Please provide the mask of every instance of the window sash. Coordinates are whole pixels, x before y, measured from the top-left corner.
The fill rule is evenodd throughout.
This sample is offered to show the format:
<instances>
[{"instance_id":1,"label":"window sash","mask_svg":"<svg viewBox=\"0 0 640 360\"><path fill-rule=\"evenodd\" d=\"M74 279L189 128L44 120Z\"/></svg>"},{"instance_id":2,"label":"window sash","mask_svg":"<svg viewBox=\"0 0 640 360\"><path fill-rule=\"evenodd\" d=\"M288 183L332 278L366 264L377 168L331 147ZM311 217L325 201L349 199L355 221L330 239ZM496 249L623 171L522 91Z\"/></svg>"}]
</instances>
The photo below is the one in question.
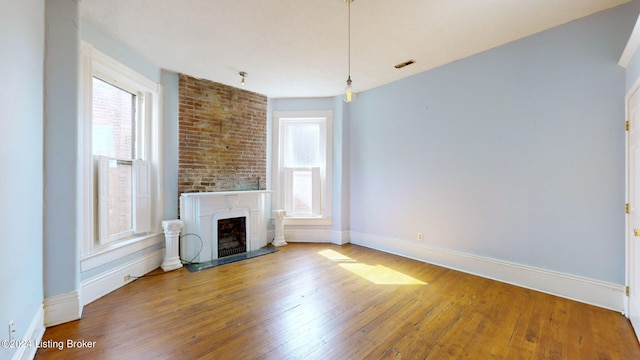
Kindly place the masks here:
<instances>
[{"instance_id":1,"label":"window sash","mask_svg":"<svg viewBox=\"0 0 640 360\"><path fill-rule=\"evenodd\" d=\"M284 167L284 181L285 209L288 216L297 216L322 217L322 207L321 174L320 167ZM311 180L307 190L307 194L301 194L295 190L300 190L301 183L297 180L301 177L307 175ZM303 207L296 204L301 203L299 202L310 203ZM303 211L309 209L311 211Z\"/></svg>"},{"instance_id":2,"label":"window sash","mask_svg":"<svg viewBox=\"0 0 640 360\"><path fill-rule=\"evenodd\" d=\"M150 175L150 167L148 162L143 160L125 160L103 156L98 156L97 176L98 180L98 241L102 245L132 236L146 233L151 231L151 226L150 185L149 181ZM131 224L129 228L125 230L116 232L111 231L112 220L110 208L119 204L113 204L113 200L110 196L113 191L118 191L118 189L113 189L113 182L109 180L110 169L120 165L131 165L131 178L129 179L131 188L131 217L129 220Z\"/></svg>"}]
</instances>

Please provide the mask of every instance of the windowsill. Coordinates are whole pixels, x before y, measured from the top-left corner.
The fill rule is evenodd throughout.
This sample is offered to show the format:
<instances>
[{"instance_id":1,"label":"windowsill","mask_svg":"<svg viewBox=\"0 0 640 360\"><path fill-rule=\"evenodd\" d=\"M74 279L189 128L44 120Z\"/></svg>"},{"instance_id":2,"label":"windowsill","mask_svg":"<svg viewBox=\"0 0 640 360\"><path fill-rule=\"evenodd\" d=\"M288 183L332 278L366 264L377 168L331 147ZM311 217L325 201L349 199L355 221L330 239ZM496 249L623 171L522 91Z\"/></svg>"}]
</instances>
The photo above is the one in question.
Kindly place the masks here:
<instances>
[{"instance_id":1,"label":"windowsill","mask_svg":"<svg viewBox=\"0 0 640 360\"><path fill-rule=\"evenodd\" d=\"M103 247L95 248L93 253L82 258L80 262L81 272L83 272L100 266L125 256L144 249L162 242L164 241L163 233L152 233L116 242Z\"/></svg>"},{"instance_id":2,"label":"windowsill","mask_svg":"<svg viewBox=\"0 0 640 360\"><path fill-rule=\"evenodd\" d=\"M316 217L284 217L284 226L332 226L332 218ZM274 219L272 219L272 223L274 223Z\"/></svg>"}]
</instances>

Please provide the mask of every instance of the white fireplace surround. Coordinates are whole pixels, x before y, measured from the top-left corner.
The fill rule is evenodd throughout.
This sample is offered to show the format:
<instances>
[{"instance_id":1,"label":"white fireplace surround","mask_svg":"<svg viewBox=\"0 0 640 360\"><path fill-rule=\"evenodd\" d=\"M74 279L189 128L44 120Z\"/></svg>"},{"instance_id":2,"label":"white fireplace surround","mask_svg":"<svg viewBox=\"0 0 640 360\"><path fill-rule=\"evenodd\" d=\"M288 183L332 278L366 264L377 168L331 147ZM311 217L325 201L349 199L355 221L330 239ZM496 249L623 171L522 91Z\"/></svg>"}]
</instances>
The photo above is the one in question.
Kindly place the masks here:
<instances>
[{"instance_id":1,"label":"white fireplace surround","mask_svg":"<svg viewBox=\"0 0 640 360\"><path fill-rule=\"evenodd\" d=\"M184 223L180 245L180 257L182 261L205 262L218 258L218 220L231 218L246 217L246 240L247 251L257 250L267 245L267 203L266 198L270 191L232 191L228 192L215 192L183 193L180 197L180 218ZM202 245L198 239L198 236L202 241Z\"/></svg>"}]
</instances>

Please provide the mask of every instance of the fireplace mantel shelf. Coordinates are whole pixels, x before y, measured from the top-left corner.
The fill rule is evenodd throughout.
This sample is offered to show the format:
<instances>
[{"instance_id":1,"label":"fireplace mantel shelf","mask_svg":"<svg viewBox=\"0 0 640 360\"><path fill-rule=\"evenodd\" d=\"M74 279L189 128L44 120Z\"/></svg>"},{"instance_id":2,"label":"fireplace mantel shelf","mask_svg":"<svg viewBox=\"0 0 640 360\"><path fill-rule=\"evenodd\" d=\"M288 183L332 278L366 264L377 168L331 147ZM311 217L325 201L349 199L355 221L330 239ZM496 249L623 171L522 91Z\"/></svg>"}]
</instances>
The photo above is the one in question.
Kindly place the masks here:
<instances>
[{"instance_id":1,"label":"fireplace mantel shelf","mask_svg":"<svg viewBox=\"0 0 640 360\"><path fill-rule=\"evenodd\" d=\"M268 193L272 193L274 191L268 190L249 190L245 191L236 191L214 192L197 192L187 193L183 193L180 195L186 197L203 196L207 196L211 195L216 196L235 195L250 194Z\"/></svg>"}]
</instances>

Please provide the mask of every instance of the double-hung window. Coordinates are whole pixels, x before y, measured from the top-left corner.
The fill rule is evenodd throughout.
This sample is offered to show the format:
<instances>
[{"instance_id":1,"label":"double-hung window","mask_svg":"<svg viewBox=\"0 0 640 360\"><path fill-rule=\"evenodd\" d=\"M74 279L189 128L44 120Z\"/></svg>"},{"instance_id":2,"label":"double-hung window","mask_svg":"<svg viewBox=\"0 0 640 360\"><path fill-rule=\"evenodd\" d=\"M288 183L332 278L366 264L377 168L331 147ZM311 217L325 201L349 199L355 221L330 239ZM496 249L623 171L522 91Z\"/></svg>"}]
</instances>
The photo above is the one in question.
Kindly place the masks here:
<instances>
[{"instance_id":1,"label":"double-hung window","mask_svg":"<svg viewBox=\"0 0 640 360\"><path fill-rule=\"evenodd\" d=\"M84 196L89 199L85 203L86 216L89 224L85 223L85 245L82 250L86 256L95 250L119 244L126 240L140 239L150 234L158 224L153 208L160 205L157 197L152 196L153 189L158 189L158 167L157 134L160 86L142 76L88 45L84 43L83 90L84 94L83 109L84 116L83 137Z\"/></svg>"},{"instance_id":2,"label":"double-hung window","mask_svg":"<svg viewBox=\"0 0 640 360\"><path fill-rule=\"evenodd\" d=\"M332 144L331 140L332 118L332 111L320 111L318 112L274 112L273 120L274 124L274 162L273 177L274 187L277 191L273 199L275 207L286 210L289 224L310 225L331 225L331 156Z\"/></svg>"},{"instance_id":3,"label":"double-hung window","mask_svg":"<svg viewBox=\"0 0 640 360\"><path fill-rule=\"evenodd\" d=\"M97 191L98 235L100 245L150 231L149 163L144 158L144 152L142 148L145 121L144 106L145 93L134 89L123 89L95 75L92 79L92 151L96 164Z\"/></svg>"}]
</instances>

